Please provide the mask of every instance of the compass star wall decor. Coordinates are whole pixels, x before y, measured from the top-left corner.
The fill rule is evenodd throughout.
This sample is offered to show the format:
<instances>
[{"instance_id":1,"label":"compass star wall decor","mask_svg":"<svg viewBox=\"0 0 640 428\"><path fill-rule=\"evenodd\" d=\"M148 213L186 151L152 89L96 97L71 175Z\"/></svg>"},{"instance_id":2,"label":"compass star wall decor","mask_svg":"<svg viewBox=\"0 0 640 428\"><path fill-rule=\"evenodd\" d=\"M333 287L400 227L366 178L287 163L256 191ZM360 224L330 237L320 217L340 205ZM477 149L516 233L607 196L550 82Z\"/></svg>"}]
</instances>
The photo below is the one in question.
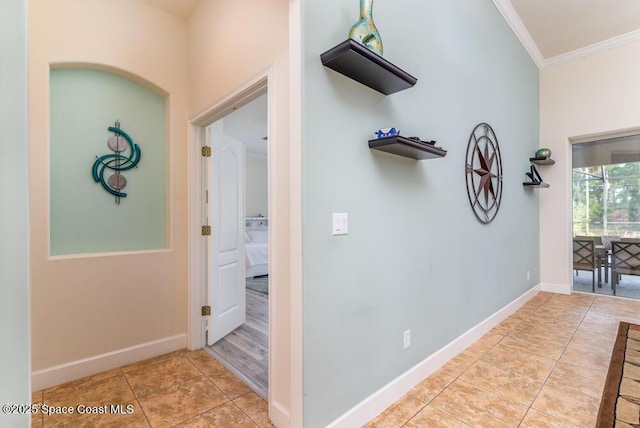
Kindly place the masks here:
<instances>
[{"instance_id":1,"label":"compass star wall decor","mask_svg":"<svg viewBox=\"0 0 640 428\"><path fill-rule=\"evenodd\" d=\"M466 173L466 184L469 201L475 216L482 224L488 224L494 219L500 207L502 195L502 185L503 177L501 156L497 138L491 126L486 123L480 123L475 127L470 136L467 148L465 169Z\"/></svg>"}]
</instances>

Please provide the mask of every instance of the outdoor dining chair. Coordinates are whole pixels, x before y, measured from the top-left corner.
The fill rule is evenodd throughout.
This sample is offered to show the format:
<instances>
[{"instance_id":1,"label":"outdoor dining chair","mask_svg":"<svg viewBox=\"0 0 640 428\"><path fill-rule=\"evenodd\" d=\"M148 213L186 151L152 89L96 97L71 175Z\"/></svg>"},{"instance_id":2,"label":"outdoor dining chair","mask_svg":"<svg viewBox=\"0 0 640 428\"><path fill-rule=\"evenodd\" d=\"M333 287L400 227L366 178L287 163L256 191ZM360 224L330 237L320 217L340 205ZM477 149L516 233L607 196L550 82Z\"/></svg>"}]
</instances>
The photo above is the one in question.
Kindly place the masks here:
<instances>
[{"instance_id":1,"label":"outdoor dining chair","mask_svg":"<svg viewBox=\"0 0 640 428\"><path fill-rule=\"evenodd\" d=\"M620 279L620 275L633 275L640 276L640 240L630 241L612 241L612 281L611 279L613 295L616 295L616 288Z\"/></svg>"},{"instance_id":2,"label":"outdoor dining chair","mask_svg":"<svg viewBox=\"0 0 640 428\"><path fill-rule=\"evenodd\" d=\"M573 269L577 271L581 270L584 271L592 271L592 292L595 292L595 273L597 270L598 276L598 283L601 284L601 276L599 263L596 258L594 239L573 239Z\"/></svg>"}]
</instances>

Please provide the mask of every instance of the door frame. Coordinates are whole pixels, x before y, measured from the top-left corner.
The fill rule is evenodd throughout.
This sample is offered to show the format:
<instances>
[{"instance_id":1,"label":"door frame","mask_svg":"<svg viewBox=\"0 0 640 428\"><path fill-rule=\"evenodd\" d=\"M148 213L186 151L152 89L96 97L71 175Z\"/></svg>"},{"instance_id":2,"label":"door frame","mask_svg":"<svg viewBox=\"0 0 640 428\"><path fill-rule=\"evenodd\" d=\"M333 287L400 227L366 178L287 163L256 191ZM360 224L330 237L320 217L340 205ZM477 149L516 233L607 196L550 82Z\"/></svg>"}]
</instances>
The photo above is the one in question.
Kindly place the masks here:
<instances>
[{"instance_id":1,"label":"door frame","mask_svg":"<svg viewBox=\"0 0 640 428\"><path fill-rule=\"evenodd\" d=\"M188 152L189 197L188 254L187 346L190 351L204 347L204 321L200 309L205 303L203 258L205 242L201 234L201 215L203 208L203 193L201 148L204 137L204 126L228 114L239 103L246 103L268 90L268 187L270 228L269 233L269 269L272 283L279 285L269 297L269 330L268 399L270 420L277 426L303 426L302 309L301 207L301 128L301 102L299 61L293 61L288 70L276 69L271 65L254 76L228 95L189 119ZM288 112L278 117L276 109L287 105ZM292 55L298 59L300 48L297 44ZM289 94L285 95L281 85L289 86ZM288 165L287 172L276 166ZM299 0L292 0L292 4L297 4ZM292 79L294 83L289 82L282 79Z\"/></svg>"},{"instance_id":2,"label":"door frame","mask_svg":"<svg viewBox=\"0 0 640 428\"><path fill-rule=\"evenodd\" d=\"M220 101L190 120L190 145L189 168L190 172L189 235L190 239L189 250L189 319L188 348L192 350L199 349L207 345L204 340L205 324L205 319L201 314L201 307L206 304L205 288L207 279L205 267L206 241L201 234L204 192L203 174L201 148L205 140L205 127L222 118L241 106L251 101L268 91L270 70L265 70L254 78ZM268 133L270 137L272 132L272 114L268 114ZM269 322L271 319L272 299L269 299ZM269 182L268 191L270 201L273 191ZM266 141L271 146L272 137ZM271 240L269 244L271 250Z\"/></svg>"}]
</instances>

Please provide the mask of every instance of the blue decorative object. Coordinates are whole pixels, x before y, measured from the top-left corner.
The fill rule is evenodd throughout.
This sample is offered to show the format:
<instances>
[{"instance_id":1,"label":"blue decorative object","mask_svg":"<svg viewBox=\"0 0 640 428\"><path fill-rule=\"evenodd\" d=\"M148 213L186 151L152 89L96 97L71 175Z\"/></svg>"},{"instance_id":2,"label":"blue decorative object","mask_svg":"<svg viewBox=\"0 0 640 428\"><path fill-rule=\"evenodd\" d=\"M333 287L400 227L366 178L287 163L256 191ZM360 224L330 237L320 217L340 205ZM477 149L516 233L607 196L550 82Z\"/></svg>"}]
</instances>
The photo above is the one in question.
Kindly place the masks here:
<instances>
[{"instance_id":1,"label":"blue decorative object","mask_svg":"<svg viewBox=\"0 0 640 428\"><path fill-rule=\"evenodd\" d=\"M398 134L401 132L397 129L392 127L393 128L383 128L377 131L373 133L378 136L377 137L377 138L381 138L400 135Z\"/></svg>"},{"instance_id":2,"label":"blue decorative object","mask_svg":"<svg viewBox=\"0 0 640 428\"><path fill-rule=\"evenodd\" d=\"M108 127L109 132L114 132L114 136L110 137L108 141L108 146L114 153L101 156L97 156L92 168L92 174L94 181L99 182L106 191L115 196L118 205L121 197L125 197L128 195L121 191L125 186L127 182L125 177L121 175L121 171L129 170L137 166L141 158L141 151L139 145L134 143L130 136L120 128L120 124L117 120L114 127ZM106 181L104 175L107 168L115 172ZM125 157L122 153L129 148L129 155Z\"/></svg>"}]
</instances>

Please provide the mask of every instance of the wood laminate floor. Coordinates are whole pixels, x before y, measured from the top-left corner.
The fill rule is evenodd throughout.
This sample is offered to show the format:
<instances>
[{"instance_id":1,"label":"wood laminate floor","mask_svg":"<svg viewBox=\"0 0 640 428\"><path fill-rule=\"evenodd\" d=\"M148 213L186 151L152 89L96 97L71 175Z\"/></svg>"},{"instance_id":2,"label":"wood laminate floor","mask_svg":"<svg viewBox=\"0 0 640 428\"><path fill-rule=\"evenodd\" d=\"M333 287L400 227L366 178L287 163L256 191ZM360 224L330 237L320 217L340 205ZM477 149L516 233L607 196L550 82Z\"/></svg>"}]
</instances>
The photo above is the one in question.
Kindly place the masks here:
<instances>
[{"instance_id":1,"label":"wood laminate floor","mask_svg":"<svg viewBox=\"0 0 640 428\"><path fill-rule=\"evenodd\" d=\"M267 399L268 383L268 295L246 288L247 322L213 345L206 348L216 359L241 379L252 389L265 399Z\"/></svg>"}]
</instances>

